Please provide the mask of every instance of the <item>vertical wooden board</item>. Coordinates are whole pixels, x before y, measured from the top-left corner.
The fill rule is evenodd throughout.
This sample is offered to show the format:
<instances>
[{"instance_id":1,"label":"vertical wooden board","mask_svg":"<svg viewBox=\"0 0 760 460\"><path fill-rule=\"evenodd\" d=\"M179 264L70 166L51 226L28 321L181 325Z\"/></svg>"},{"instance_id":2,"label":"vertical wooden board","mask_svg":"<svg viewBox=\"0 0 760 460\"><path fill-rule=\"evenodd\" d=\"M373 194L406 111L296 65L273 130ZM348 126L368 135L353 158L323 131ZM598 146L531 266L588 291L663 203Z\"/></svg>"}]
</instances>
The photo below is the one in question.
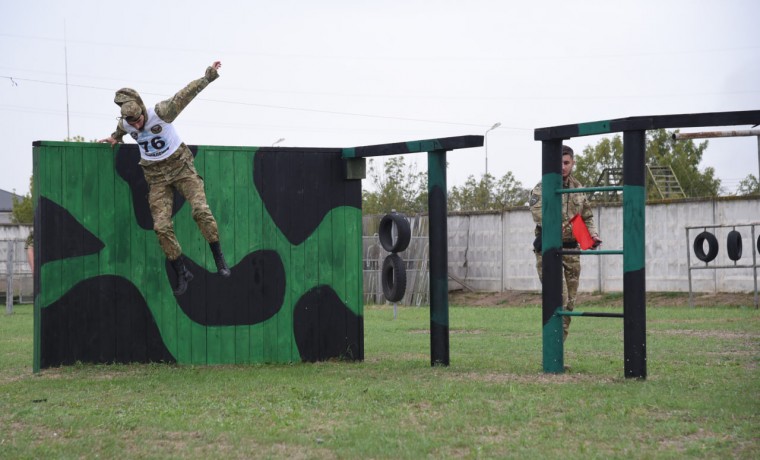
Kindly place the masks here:
<instances>
[{"instance_id":1,"label":"vertical wooden board","mask_svg":"<svg viewBox=\"0 0 760 460\"><path fill-rule=\"evenodd\" d=\"M326 285L332 287L334 282L334 275L333 268L335 265L333 248L334 240L334 225L332 219L332 212L328 212L324 217L318 228L319 254L319 261L318 265L319 269L318 280L320 285ZM324 186L323 191L320 195L321 199L330 200L330 193L331 185L328 178L331 178L330 164L326 161L321 161L317 170ZM329 328L321 326L321 322L328 320L322 317L317 317L317 325L315 330L321 331ZM321 350L316 350L317 357L321 355ZM321 343L317 339L314 343Z\"/></svg>"},{"instance_id":2,"label":"vertical wooden board","mask_svg":"<svg viewBox=\"0 0 760 460\"><path fill-rule=\"evenodd\" d=\"M113 240L111 241L110 252L112 256L114 274L124 277L134 283L131 273L131 264L132 242L131 235L134 224L133 198L128 185L117 173L114 179L114 212L111 224L113 228ZM115 334L114 338L117 359L127 353L125 338L129 335L130 326L129 322L121 310L117 308L115 316ZM117 303L123 300L116 298ZM135 168L140 167L134 163Z\"/></svg>"},{"instance_id":3,"label":"vertical wooden board","mask_svg":"<svg viewBox=\"0 0 760 460\"><path fill-rule=\"evenodd\" d=\"M330 165L330 180L332 203L331 219L333 226L333 263L334 270L332 287L342 301L347 303L348 293L347 289L348 285L347 278L350 269L347 263L347 246L351 243L346 224L346 212L347 208L341 205L345 196L345 181L342 176L342 162L339 155L331 155L328 161ZM349 311L343 310L341 321L345 328L350 328ZM334 340L342 342L343 346L347 344L344 338L349 336L348 329L343 329L343 338L334 337Z\"/></svg>"},{"instance_id":4,"label":"vertical wooden board","mask_svg":"<svg viewBox=\"0 0 760 460\"><path fill-rule=\"evenodd\" d=\"M179 240L184 254L194 259L197 264L202 267L208 267L207 260L208 247L197 226L192 216L192 210L190 204L185 202L182 209L175 218L175 224L183 238ZM209 328L200 324L193 323L191 329L192 351L192 363L197 364L210 364L214 362L209 359ZM201 318L207 318L208 314L207 304L211 300L206 297L206 292L205 288L200 294L193 297L191 303L194 314ZM199 148L194 161L195 168L201 177L206 177L206 161L207 157L203 148ZM200 272L192 282L197 284L205 284L205 277Z\"/></svg>"},{"instance_id":5,"label":"vertical wooden board","mask_svg":"<svg viewBox=\"0 0 760 460\"><path fill-rule=\"evenodd\" d=\"M286 238L280 239L281 254L287 254L287 260L283 255L283 263L286 268L286 280L284 305L278 316L278 349L281 362L301 361L295 341L293 326L293 309L303 289L303 274L304 252L302 247L292 245ZM289 194L284 188L289 181L281 180L278 192L278 206L286 211L289 220L284 224L291 229L299 216L304 212L304 191L303 184L304 176L308 173L306 165L307 156L306 152L296 152L285 156L278 156L278 173L282 175L298 176L296 182L301 188L298 193L294 195ZM284 199L290 196L296 196L290 201Z\"/></svg>"},{"instance_id":6,"label":"vertical wooden board","mask_svg":"<svg viewBox=\"0 0 760 460\"><path fill-rule=\"evenodd\" d=\"M319 216L319 201L324 199L323 194L324 183L321 174L319 166L321 159L316 154L314 157L308 160L308 174L305 175L304 180L305 185L308 190L316 191L304 197L304 212L307 217L305 221L317 222L317 226L312 233L306 239L302 245L304 249L304 294L320 284L319 275L319 266L320 262L319 251L319 229L321 224L318 220ZM318 312L312 311L308 317L304 317L303 320L307 321L311 320L316 321ZM311 343L320 343L316 336L311 338ZM316 326L312 330L317 331Z\"/></svg>"},{"instance_id":7,"label":"vertical wooden board","mask_svg":"<svg viewBox=\"0 0 760 460\"><path fill-rule=\"evenodd\" d=\"M224 239L227 262L233 271L234 283L245 283L240 273L235 271L235 265L250 251L249 236L249 212L252 205L250 189L253 185L250 155L242 149L236 148L227 152L224 168L232 177L234 206L232 211L233 221L228 234ZM235 327L235 362L239 364L251 363L250 322L252 315L250 299L246 292L246 297L238 300L241 307L235 313L235 324L240 325Z\"/></svg>"},{"instance_id":8,"label":"vertical wooden board","mask_svg":"<svg viewBox=\"0 0 760 460\"><path fill-rule=\"evenodd\" d=\"M265 213L262 200L257 190L253 180L254 158L257 153L257 148L251 152L246 154L245 159L246 163L245 168L246 173L245 182L245 192L249 199L248 220L244 225L248 228L248 245L244 252L238 252L241 259L250 253L264 248L264 232L262 223ZM250 358L251 362L258 363L266 362L264 352L264 329L263 324L257 324L249 327L250 339ZM248 308L252 310L258 306L252 304L252 299L249 299Z\"/></svg>"},{"instance_id":9,"label":"vertical wooden board","mask_svg":"<svg viewBox=\"0 0 760 460\"><path fill-rule=\"evenodd\" d=\"M290 291L291 278L293 274L291 270L291 246L287 238L281 237L276 239L276 248L284 266L286 279L283 306L275 317L276 321L276 362L290 362L290 338L292 334L292 329L287 320L290 316L289 311L292 307L292 297ZM289 181L285 180L286 175L298 174L298 163L302 158L302 154L285 153L287 154L275 156L275 177L279 178L273 184L278 188L275 197L276 214L287 216L286 219L290 218L291 207L292 203L288 202L284 199L286 195L285 184ZM285 228L290 225L289 220L283 220L282 224Z\"/></svg>"},{"instance_id":10,"label":"vertical wooden board","mask_svg":"<svg viewBox=\"0 0 760 460\"><path fill-rule=\"evenodd\" d=\"M64 350L57 347L47 346L47 343L61 343L65 333L64 325L48 325L45 321L44 309L53 301L59 298L62 294L60 264L48 263L38 265L40 283L39 292L47 295L40 296L47 299L46 303L40 305L40 329L45 335L40 339L41 353L40 360L41 366L45 367L62 362ZM39 147L38 158L38 168L40 172L38 197L44 197L60 203L62 194L62 153L60 148L43 145ZM45 247L43 241L54 241L55 246L60 247L60 241L63 235L56 231L55 224L52 217L44 213L44 209L40 207L40 226L35 229L37 233L36 238L41 244L36 248L38 260L42 261L50 248Z\"/></svg>"},{"instance_id":11,"label":"vertical wooden board","mask_svg":"<svg viewBox=\"0 0 760 460\"><path fill-rule=\"evenodd\" d=\"M229 256L234 256L235 244L234 229L236 201L236 191L234 173L234 158L237 152L229 149L218 149L216 153L218 158L219 172L216 182L220 198L218 206L214 211L218 225L221 245L226 257L228 266L233 263ZM239 329L234 326L227 326L222 331L222 363L233 364L237 361L236 353L238 348L236 335ZM231 324L235 324L235 319L239 313L235 311L229 319ZM229 298L222 301L231 301L241 306L240 299ZM245 348L247 352L247 342Z\"/></svg>"},{"instance_id":12,"label":"vertical wooden board","mask_svg":"<svg viewBox=\"0 0 760 460\"><path fill-rule=\"evenodd\" d=\"M208 147L199 148L199 156L202 151L206 170L203 175L207 202L216 220L221 235L222 226L220 220L223 191L218 151L212 149ZM226 361L223 356L224 342L225 338L224 327L207 327L207 351L209 364L220 364ZM210 315L214 312L219 312L220 308L214 308L218 303L227 301L227 299L206 295L206 306ZM209 253L205 266L208 271L207 284L215 275L215 264L208 248ZM208 317L217 324L222 318L216 317ZM207 286L205 293L210 292Z\"/></svg>"},{"instance_id":13,"label":"vertical wooden board","mask_svg":"<svg viewBox=\"0 0 760 460\"><path fill-rule=\"evenodd\" d=\"M99 226L98 234L105 246L98 256L98 272L100 276L116 273L114 246L113 245L117 238L116 233L115 219L116 199L115 195L116 185L116 177L112 150L104 145L101 149L96 150L96 158L92 160L97 163L98 186L97 195L98 204L97 211ZM103 347L103 355L116 356L116 342L114 334L104 340ZM98 282L99 298L107 298L107 287ZM107 326L112 330L116 330L115 315L111 315L112 323Z\"/></svg>"},{"instance_id":14,"label":"vertical wooden board","mask_svg":"<svg viewBox=\"0 0 760 460\"><path fill-rule=\"evenodd\" d=\"M262 236L262 249L267 249L276 251L283 260L283 265L285 262L277 243L280 236L280 232L270 214L267 208L263 206L262 209L261 228ZM277 323L277 316L269 319L263 323L263 360L268 363L277 362L278 358ZM262 194L270 187L276 187L278 180L277 173L277 169L273 161L261 162L262 167L269 169L262 173L264 180L261 185L262 189ZM272 213L277 213L276 209L272 209Z\"/></svg>"},{"instance_id":15,"label":"vertical wooden board","mask_svg":"<svg viewBox=\"0 0 760 460\"><path fill-rule=\"evenodd\" d=\"M108 179L101 176L99 169L99 157L100 149L98 145L82 144L82 196L84 213L81 222L89 231L99 239L104 241L100 231L99 207L100 203L99 192L99 181ZM112 334L108 333L110 325L102 323L102 317L97 323L88 327L88 332L91 336L87 338L84 353L79 355L81 360L84 355L97 362L102 362L108 358L107 347ZM95 289L88 290L84 295L85 303L90 305L100 303L99 298L100 284L97 278L99 271L99 258L103 250L97 254L83 258L83 275L88 278L95 278ZM93 321L84 315L83 325ZM112 308L112 305L97 305L101 308Z\"/></svg>"},{"instance_id":16,"label":"vertical wooden board","mask_svg":"<svg viewBox=\"0 0 760 460\"><path fill-rule=\"evenodd\" d=\"M62 158L63 201L62 205L81 225L83 216L83 159L82 148L73 143L70 147L62 149L63 159ZM82 335L89 334L94 325L86 324L90 320L83 314L79 314L82 310L78 308L74 308L68 317L65 326L68 337L66 344L65 362L70 363L76 361L82 353L81 344ZM84 264L81 258L74 258L66 261L61 280L66 289L82 280L84 273ZM83 245L84 237L84 228L80 227L64 236L64 250L68 253L77 253Z\"/></svg>"}]
</instances>

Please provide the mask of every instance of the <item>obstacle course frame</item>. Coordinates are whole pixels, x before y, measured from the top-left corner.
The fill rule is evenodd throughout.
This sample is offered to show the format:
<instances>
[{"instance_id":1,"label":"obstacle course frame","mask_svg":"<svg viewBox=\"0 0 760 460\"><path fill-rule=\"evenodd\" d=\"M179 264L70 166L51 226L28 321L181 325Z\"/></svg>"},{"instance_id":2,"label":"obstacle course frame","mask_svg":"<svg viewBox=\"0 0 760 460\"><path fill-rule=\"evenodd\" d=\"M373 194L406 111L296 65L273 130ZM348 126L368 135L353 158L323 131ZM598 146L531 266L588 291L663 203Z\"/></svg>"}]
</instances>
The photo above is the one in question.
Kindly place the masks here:
<instances>
[{"instance_id":1,"label":"obstacle course frame","mask_svg":"<svg viewBox=\"0 0 760 460\"><path fill-rule=\"evenodd\" d=\"M646 131L657 129L755 124L760 123L760 110L634 117L541 128L534 130L534 140L542 142L542 177L543 189L542 212L542 242L543 282L542 286L543 346L543 368L546 373L564 373L564 356L561 315L569 313L562 310L562 255L573 253L588 255L622 254L624 259L623 301L624 343L624 374L626 378L645 379L647 375L646 340L645 234L645 161ZM561 237L561 194L573 191L562 190L561 161L562 142L570 138L622 132L624 145L623 164L623 187L593 187L574 191L591 191L595 189L623 190L624 248L620 251L563 251Z\"/></svg>"}]
</instances>

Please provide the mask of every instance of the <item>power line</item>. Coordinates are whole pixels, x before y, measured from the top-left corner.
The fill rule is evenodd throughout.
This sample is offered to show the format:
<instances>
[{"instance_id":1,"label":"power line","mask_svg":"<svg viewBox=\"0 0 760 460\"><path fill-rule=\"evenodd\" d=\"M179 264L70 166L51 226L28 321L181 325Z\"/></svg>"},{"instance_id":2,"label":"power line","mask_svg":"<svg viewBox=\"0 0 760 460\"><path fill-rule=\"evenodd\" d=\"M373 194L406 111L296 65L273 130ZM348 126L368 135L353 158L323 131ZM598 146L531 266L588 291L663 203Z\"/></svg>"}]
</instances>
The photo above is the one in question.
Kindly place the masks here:
<instances>
[{"instance_id":1,"label":"power line","mask_svg":"<svg viewBox=\"0 0 760 460\"><path fill-rule=\"evenodd\" d=\"M468 123L405 117L391 116L353 112L333 111L329 110L287 106L236 101L217 99L197 98L197 100L225 104L265 108L270 109L297 111L312 113L371 118L380 119L427 123L486 128L489 126L482 124ZM65 85L79 88L106 91L113 91L113 88L108 88L85 85L81 85L34 79L22 79L4 75L0 75L0 78L6 78L13 82L18 81L23 81L42 84L58 85L61 86ZM510 127L502 126L501 128L514 130L529 131L533 128ZM148 92L141 92L141 94L162 97L167 97L171 95Z\"/></svg>"}]
</instances>

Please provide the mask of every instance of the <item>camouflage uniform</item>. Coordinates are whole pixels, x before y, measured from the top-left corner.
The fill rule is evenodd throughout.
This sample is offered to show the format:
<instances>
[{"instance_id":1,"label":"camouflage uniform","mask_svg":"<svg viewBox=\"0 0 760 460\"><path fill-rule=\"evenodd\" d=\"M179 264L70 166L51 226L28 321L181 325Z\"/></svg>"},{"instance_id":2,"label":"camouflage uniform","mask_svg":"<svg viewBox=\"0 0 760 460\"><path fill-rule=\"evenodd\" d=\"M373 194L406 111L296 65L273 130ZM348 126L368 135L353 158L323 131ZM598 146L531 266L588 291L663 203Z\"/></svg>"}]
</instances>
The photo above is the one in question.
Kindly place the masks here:
<instances>
[{"instance_id":1,"label":"camouflage uniform","mask_svg":"<svg viewBox=\"0 0 760 460\"><path fill-rule=\"evenodd\" d=\"M192 215L205 239L210 243L219 242L218 227L207 203L203 181L196 171L192 151L182 142L178 149L162 160L152 161L143 157L139 162L150 188L148 200L160 246L169 260L175 260L181 255L182 251L175 234L172 219L173 189L178 190L191 205ZM217 70L208 66L204 77L193 81L171 98L156 104L154 111L158 118L167 123L172 123L185 107L211 82L219 76ZM129 87L117 91L114 102L120 106L123 117L145 114L147 123L148 111L138 93ZM115 132L110 136L118 142L122 142L123 135L128 134L120 119Z\"/></svg>"},{"instance_id":2,"label":"camouflage uniform","mask_svg":"<svg viewBox=\"0 0 760 460\"><path fill-rule=\"evenodd\" d=\"M572 228L569 222L575 215L580 214L593 238L598 236L591 207L585 193L573 193L571 194L562 194L562 240L563 248L570 249L577 249L578 245L572 233ZM563 271L563 301L564 309L571 311L574 309L581 270L580 255L564 255L562 259ZM532 191L529 203L533 219L536 225L535 236L541 235L542 211L541 199L542 195L542 184L538 183ZM583 188L582 184L571 175L563 181L563 188ZM542 255L540 250L535 250L536 265L540 280L542 278ZM571 320L570 316L563 316L563 338L567 337Z\"/></svg>"}]
</instances>

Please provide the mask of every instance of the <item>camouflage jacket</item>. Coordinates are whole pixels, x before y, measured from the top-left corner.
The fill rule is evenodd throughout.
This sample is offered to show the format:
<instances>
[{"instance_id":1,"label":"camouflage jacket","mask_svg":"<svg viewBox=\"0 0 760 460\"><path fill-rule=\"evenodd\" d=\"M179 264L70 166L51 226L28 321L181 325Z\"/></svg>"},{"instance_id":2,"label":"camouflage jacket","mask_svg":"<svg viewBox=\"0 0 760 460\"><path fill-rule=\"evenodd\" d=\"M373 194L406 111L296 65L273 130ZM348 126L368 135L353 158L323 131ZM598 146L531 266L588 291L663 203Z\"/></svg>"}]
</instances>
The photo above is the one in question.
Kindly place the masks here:
<instances>
[{"instance_id":1,"label":"camouflage jacket","mask_svg":"<svg viewBox=\"0 0 760 460\"><path fill-rule=\"evenodd\" d=\"M575 239L572 234L572 229L569 222L575 215L580 214L592 236L597 238L598 234L595 224L593 213L590 204L586 195L582 193L570 193L568 194L562 194L562 236L563 242L573 242ZM539 228L542 222L542 184L540 181L531 192L529 205L533 219L536 224L536 236L538 236ZM563 183L563 188L581 188L584 186L576 179L571 174Z\"/></svg>"},{"instance_id":2,"label":"camouflage jacket","mask_svg":"<svg viewBox=\"0 0 760 460\"><path fill-rule=\"evenodd\" d=\"M219 76L218 71L210 66L206 69L205 76L191 82L169 99L160 102L156 104L155 109L156 115L165 122L170 123L174 121L177 117L197 95ZM116 92L114 102L120 106L129 101L135 101L140 105L143 114L147 114L146 107L137 91L130 88L122 88ZM123 142L123 136L128 133L122 128L122 121L120 118L115 131L110 135L118 142Z\"/></svg>"}]
</instances>

